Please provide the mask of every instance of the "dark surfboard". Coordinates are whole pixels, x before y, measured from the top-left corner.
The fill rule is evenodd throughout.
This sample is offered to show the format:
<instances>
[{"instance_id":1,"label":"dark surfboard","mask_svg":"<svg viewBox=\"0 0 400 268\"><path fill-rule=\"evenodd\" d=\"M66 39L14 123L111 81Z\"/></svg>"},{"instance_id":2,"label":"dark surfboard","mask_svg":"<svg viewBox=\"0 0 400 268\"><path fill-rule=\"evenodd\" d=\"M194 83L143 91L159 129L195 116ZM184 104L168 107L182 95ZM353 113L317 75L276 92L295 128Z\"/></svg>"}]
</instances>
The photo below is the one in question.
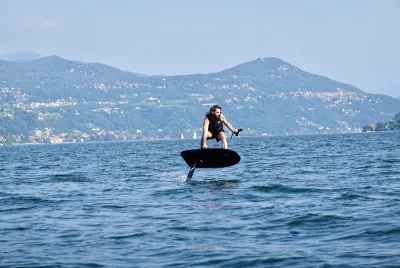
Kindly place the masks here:
<instances>
[{"instance_id":1,"label":"dark surfboard","mask_svg":"<svg viewBox=\"0 0 400 268\"><path fill-rule=\"evenodd\" d=\"M206 149L193 149L180 152L182 157L185 161L191 168L195 167L196 168L220 168L232 166L236 164L240 161L240 157L238 153L234 151L229 149L215 148L210 148Z\"/></svg>"}]
</instances>

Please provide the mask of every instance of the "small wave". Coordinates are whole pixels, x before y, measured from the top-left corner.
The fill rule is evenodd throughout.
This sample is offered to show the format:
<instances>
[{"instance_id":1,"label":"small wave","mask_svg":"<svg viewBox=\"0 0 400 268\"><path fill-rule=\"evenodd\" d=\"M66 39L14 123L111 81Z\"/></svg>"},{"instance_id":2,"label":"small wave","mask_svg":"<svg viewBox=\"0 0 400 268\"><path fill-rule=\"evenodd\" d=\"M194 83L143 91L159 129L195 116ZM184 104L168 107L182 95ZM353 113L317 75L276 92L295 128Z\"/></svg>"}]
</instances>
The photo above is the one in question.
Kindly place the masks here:
<instances>
[{"instance_id":1,"label":"small wave","mask_svg":"<svg viewBox=\"0 0 400 268\"><path fill-rule=\"evenodd\" d=\"M363 233L367 235L379 236L396 235L400 234L400 229L399 227L395 227L397 228L394 228L386 230L372 231L367 231Z\"/></svg>"},{"instance_id":2,"label":"small wave","mask_svg":"<svg viewBox=\"0 0 400 268\"><path fill-rule=\"evenodd\" d=\"M29 210L35 208L33 205L33 207L31 206L29 207L21 207L11 208L1 209L0 207L0 212L4 213L11 212L21 212L19 211Z\"/></svg>"},{"instance_id":3,"label":"small wave","mask_svg":"<svg viewBox=\"0 0 400 268\"><path fill-rule=\"evenodd\" d=\"M153 196L157 196L157 197L162 195L166 196L171 195L180 195L184 193L186 193L187 190L186 189L178 188L170 188L166 189L161 189L153 192L152 195Z\"/></svg>"},{"instance_id":4,"label":"small wave","mask_svg":"<svg viewBox=\"0 0 400 268\"><path fill-rule=\"evenodd\" d=\"M383 159L382 162L387 163L400 163L400 159Z\"/></svg>"},{"instance_id":5,"label":"small wave","mask_svg":"<svg viewBox=\"0 0 400 268\"><path fill-rule=\"evenodd\" d=\"M313 174L317 174L320 172L316 170L307 170L301 169L293 173L295 175L302 175Z\"/></svg>"},{"instance_id":6,"label":"small wave","mask_svg":"<svg viewBox=\"0 0 400 268\"><path fill-rule=\"evenodd\" d=\"M274 192L293 193L297 193L312 192L316 192L314 191L319 190L321 189L311 188L299 188L284 186L279 184L275 184L275 185L266 186L260 185L262 186L253 186L250 188L260 192Z\"/></svg>"},{"instance_id":7,"label":"small wave","mask_svg":"<svg viewBox=\"0 0 400 268\"><path fill-rule=\"evenodd\" d=\"M32 169L30 164L29 166L23 165L18 165L20 166L16 166L14 169L19 171L23 171L30 170Z\"/></svg>"},{"instance_id":8,"label":"small wave","mask_svg":"<svg viewBox=\"0 0 400 268\"><path fill-rule=\"evenodd\" d=\"M52 175L52 180L58 182L93 182L96 180L88 178L80 174L73 173L71 174L58 174Z\"/></svg>"},{"instance_id":9,"label":"small wave","mask_svg":"<svg viewBox=\"0 0 400 268\"><path fill-rule=\"evenodd\" d=\"M386 171L379 172L375 175L382 176L389 176L400 175L400 171L390 170L384 170Z\"/></svg>"},{"instance_id":10,"label":"small wave","mask_svg":"<svg viewBox=\"0 0 400 268\"><path fill-rule=\"evenodd\" d=\"M17 197L13 197L9 199L16 201L21 201L31 203L36 203L46 201L48 201L39 197L33 196L19 196Z\"/></svg>"},{"instance_id":11,"label":"small wave","mask_svg":"<svg viewBox=\"0 0 400 268\"><path fill-rule=\"evenodd\" d=\"M233 183L240 183L240 180L238 179L234 179L218 180L210 179L206 179L202 182L212 184L216 184Z\"/></svg>"},{"instance_id":12,"label":"small wave","mask_svg":"<svg viewBox=\"0 0 400 268\"><path fill-rule=\"evenodd\" d=\"M123 235L118 235L106 237L106 239L116 239L114 240L126 239L138 237L142 237L147 235L147 234L142 232L142 233L129 234Z\"/></svg>"},{"instance_id":13,"label":"small wave","mask_svg":"<svg viewBox=\"0 0 400 268\"><path fill-rule=\"evenodd\" d=\"M369 164L365 165L359 166L354 166L353 168L354 170L358 170L362 171L364 170L368 171L369 169L373 168L373 165Z\"/></svg>"},{"instance_id":14,"label":"small wave","mask_svg":"<svg viewBox=\"0 0 400 268\"><path fill-rule=\"evenodd\" d=\"M8 232L13 231L25 231L30 230L30 228L24 227L13 227L11 228L3 228L3 230Z\"/></svg>"},{"instance_id":15,"label":"small wave","mask_svg":"<svg viewBox=\"0 0 400 268\"><path fill-rule=\"evenodd\" d=\"M393 165L392 164L383 164L379 166L376 167L379 169L386 169L384 170L389 169L393 168Z\"/></svg>"},{"instance_id":16,"label":"small wave","mask_svg":"<svg viewBox=\"0 0 400 268\"><path fill-rule=\"evenodd\" d=\"M366 196L352 193L344 193L346 194L342 194L338 199L351 200L357 200L359 199L367 201L372 201L377 199Z\"/></svg>"},{"instance_id":17,"label":"small wave","mask_svg":"<svg viewBox=\"0 0 400 268\"><path fill-rule=\"evenodd\" d=\"M162 172L158 171L157 174L157 179L161 180L162 181L169 181L173 182L174 181L181 182L185 182L187 177L187 172L177 171L167 171L163 170Z\"/></svg>"},{"instance_id":18,"label":"small wave","mask_svg":"<svg viewBox=\"0 0 400 268\"><path fill-rule=\"evenodd\" d=\"M59 167L62 165L58 164L51 165L49 164L45 164L47 165L43 165L39 168L42 169L51 169L55 167Z\"/></svg>"},{"instance_id":19,"label":"small wave","mask_svg":"<svg viewBox=\"0 0 400 268\"><path fill-rule=\"evenodd\" d=\"M72 234L62 234L57 236L57 238L62 239L76 238L81 237L81 234L79 233L74 233Z\"/></svg>"},{"instance_id":20,"label":"small wave","mask_svg":"<svg viewBox=\"0 0 400 268\"><path fill-rule=\"evenodd\" d=\"M95 263L89 262L85 262L83 263L71 263L72 265L72 267L80 267L91 268L95 268L108 267L102 264ZM61 266L39 266L40 268L55 267L64 267L60 265Z\"/></svg>"},{"instance_id":21,"label":"small wave","mask_svg":"<svg viewBox=\"0 0 400 268\"><path fill-rule=\"evenodd\" d=\"M210 187L218 189L235 189L237 183L241 183L239 179L228 179L224 180L212 179L206 179L202 181L195 181L197 182L191 181L189 181L190 184L206 186L204 187Z\"/></svg>"},{"instance_id":22,"label":"small wave","mask_svg":"<svg viewBox=\"0 0 400 268\"><path fill-rule=\"evenodd\" d=\"M208 266L239 267L250 267L259 266L263 267L264 266L280 264L283 267L287 267L292 265L297 262L303 262L306 257L302 256L294 257L283 257L281 258L273 257L253 258L249 256L245 257L241 256L239 257L235 257L230 259L222 258L215 258L211 260L203 261L194 264L197 266L202 266L206 267ZM209 250L215 250L212 246Z\"/></svg>"},{"instance_id":23,"label":"small wave","mask_svg":"<svg viewBox=\"0 0 400 268\"><path fill-rule=\"evenodd\" d=\"M41 204L51 203L54 201L34 196L27 196L18 195L11 197L1 200L2 208L0 211L3 213L11 212L12 213L23 213L24 210L28 210L33 209L37 206Z\"/></svg>"},{"instance_id":24,"label":"small wave","mask_svg":"<svg viewBox=\"0 0 400 268\"><path fill-rule=\"evenodd\" d=\"M333 239L328 240L326 241L345 240L353 240L359 238L371 237L379 239L387 238L393 236L391 237L397 238L400 233L400 228L396 227L391 229L384 230L370 231L366 231L358 233L343 236Z\"/></svg>"},{"instance_id":25,"label":"small wave","mask_svg":"<svg viewBox=\"0 0 400 268\"><path fill-rule=\"evenodd\" d=\"M339 221L348 220L348 218L335 215L328 215L310 214L306 214L308 215L298 217L294 220L290 221L287 226L295 227L293 226L298 226L306 224L318 224L318 225L322 224L326 224L335 223Z\"/></svg>"},{"instance_id":26,"label":"small wave","mask_svg":"<svg viewBox=\"0 0 400 268\"><path fill-rule=\"evenodd\" d=\"M105 205L101 206L102 208L109 209L121 209L129 207L130 206L118 205Z\"/></svg>"},{"instance_id":27,"label":"small wave","mask_svg":"<svg viewBox=\"0 0 400 268\"><path fill-rule=\"evenodd\" d=\"M175 226L173 227L166 228L167 231L180 231L178 232L185 231L189 231L192 229L186 226Z\"/></svg>"}]
</instances>

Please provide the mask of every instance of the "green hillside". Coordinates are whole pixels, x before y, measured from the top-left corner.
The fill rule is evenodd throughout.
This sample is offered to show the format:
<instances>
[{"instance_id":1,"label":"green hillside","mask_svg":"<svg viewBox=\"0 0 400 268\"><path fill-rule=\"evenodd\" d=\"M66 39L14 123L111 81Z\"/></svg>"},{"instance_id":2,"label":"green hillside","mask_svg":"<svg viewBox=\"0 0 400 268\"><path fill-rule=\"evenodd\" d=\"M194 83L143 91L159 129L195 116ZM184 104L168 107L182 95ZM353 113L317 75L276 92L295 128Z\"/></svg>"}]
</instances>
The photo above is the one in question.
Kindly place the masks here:
<instances>
[{"instance_id":1,"label":"green hillside","mask_svg":"<svg viewBox=\"0 0 400 268\"><path fill-rule=\"evenodd\" d=\"M199 136L204 115L211 105L217 103L223 107L222 111L230 122L236 127L245 129L242 135L272 135L359 132L366 125L372 122L387 122L400 110L400 100L383 95L368 94L353 86L341 83L322 76L306 72L278 58L266 58L254 60L217 73L173 76L146 76L120 70L103 64L72 61L55 56L51 56L27 62L0 61L0 144L31 142L70 142L131 139L179 138L182 132L185 137L191 137L195 130Z\"/></svg>"}]
</instances>

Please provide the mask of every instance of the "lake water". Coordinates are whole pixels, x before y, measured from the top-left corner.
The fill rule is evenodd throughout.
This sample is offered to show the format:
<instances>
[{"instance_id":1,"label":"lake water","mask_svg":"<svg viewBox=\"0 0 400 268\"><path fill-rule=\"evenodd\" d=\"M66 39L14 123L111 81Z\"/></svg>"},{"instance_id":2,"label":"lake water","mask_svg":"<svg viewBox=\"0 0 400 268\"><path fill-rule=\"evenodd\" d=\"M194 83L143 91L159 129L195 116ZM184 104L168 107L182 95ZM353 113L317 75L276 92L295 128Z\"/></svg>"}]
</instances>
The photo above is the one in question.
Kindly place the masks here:
<instances>
[{"instance_id":1,"label":"lake water","mask_svg":"<svg viewBox=\"0 0 400 268\"><path fill-rule=\"evenodd\" d=\"M123 142L0 147L0 267L400 267L400 132L247 138L240 137L229 140L229 148L241 154L241 161L235 166L219 169L196 169L191 182L184 182L189 169L180 155L181 150L199 148L199 140L180 140L141 142ZM210 147L220 146L214 141L208 141Z\"/></svg>"}]
</instances>

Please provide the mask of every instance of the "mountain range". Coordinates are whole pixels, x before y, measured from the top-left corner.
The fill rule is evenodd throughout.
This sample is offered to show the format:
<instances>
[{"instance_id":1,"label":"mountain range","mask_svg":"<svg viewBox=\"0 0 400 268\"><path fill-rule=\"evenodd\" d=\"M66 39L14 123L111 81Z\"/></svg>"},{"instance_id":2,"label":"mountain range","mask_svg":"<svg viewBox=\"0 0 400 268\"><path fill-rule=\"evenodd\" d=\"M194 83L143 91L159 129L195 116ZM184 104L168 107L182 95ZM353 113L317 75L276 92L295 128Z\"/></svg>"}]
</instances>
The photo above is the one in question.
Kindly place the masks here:
<instances>
[{"instance_id":1,"label":"mountain range","mask_svg":"<svg viewBox=\"0 0 400 268\"><path fill-rule=\"evenodd\" d=\"M26 51L16 51L18 52L0 54L0 60L8 61L21 62L25 62L40 59L46 57L42 55L34 52Z\"/></svg>"},{"instance_id":2,"label":"mountain range","mask_svg":"<svg viewBox=\"0 0 400 268\"><path fill-rule=\"evenodd\" d=\"M386 95L364 93L361 89L322 76L304 71L278 58L259 58L216 73L169 76L148 76L120 70L104 64L67 60L54 55L26 61L0 60L0 144L47 142L65 142L111 140L142 139L192 137L194 132L200 134L204 115L213 104L222 105L222 111L235 128L244 128L243 135L280 135L357 132L367 124L389 120L400 111L400 100Z\"/></svg>"}]
</instances>

